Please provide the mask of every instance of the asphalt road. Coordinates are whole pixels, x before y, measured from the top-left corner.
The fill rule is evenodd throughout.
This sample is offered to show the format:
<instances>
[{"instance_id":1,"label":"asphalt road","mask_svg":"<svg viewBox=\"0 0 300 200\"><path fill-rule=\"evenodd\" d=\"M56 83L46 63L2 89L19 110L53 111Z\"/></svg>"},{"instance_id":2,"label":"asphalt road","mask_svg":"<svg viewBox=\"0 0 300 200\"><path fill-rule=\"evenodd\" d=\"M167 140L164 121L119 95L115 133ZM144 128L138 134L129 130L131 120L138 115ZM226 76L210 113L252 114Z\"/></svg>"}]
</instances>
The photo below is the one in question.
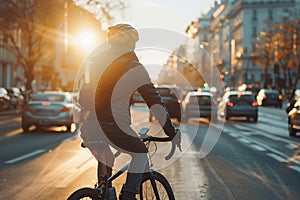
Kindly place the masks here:
<instances>
[{"instance_id":1,"label":"asphalt road","mask_svg":"<svg viewBox=\"0 0 300 200\"><path fill-rule=\"evenodd\" d=\"M159 158L153 159L156 169L166 176L171 184L177 199L215 199L219 200L234 199L299 199L300 195L299 187L300 173L300 136L291 139L288 135L286 114L283 109L267 108L259 108L259 116L258 123L249 122L241 118L234 118L226 122L224 127L213 124L209 127L209 121L202 119L193 119L185 124L179 124L183 134L183 152L176 154L172 161L168 163ZM23 133L20 128L20 117L16 115L0 116L0 199L10 200L45 199L55 200L66 199L72 192L81 187L92 187L96 180L96 162L87 150L80 148L80 141L77 132L71 133L67 132L62 128L55 128L35 130L29 133ZM133 112L134 121L133 125L137 129L142 126L149 126L147 110L143 107L135 107ZM122 177L114 183L118 191L126 176ZM220 137L213 132L208 132L208 128L222 131ZM150 124L153 131L158 127L154 124ZM212 150L207 146L213 146Z\"/></svg>"}]
</instances>

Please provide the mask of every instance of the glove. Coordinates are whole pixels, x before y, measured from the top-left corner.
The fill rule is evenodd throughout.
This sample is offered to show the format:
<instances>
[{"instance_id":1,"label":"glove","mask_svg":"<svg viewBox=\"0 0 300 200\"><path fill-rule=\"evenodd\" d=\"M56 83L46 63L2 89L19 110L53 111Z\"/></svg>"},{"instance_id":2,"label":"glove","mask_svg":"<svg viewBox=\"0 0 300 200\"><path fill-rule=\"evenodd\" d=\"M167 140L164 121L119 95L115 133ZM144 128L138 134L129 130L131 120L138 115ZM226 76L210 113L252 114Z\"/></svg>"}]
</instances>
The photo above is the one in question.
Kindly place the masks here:
<instances>
[{"instance_id":1,"label":"glove","mask_svg":"<svg viewBox=\"0 0 300 200\"><path fill-rule=\"evenodd\" d=\"M181 133L180 129L176 129L175 133L176 131L176 133L174 137L172 139L172 143L173 143L178 147L180 151L182 151L181 146Z\"/></svg>"}]
</instances>

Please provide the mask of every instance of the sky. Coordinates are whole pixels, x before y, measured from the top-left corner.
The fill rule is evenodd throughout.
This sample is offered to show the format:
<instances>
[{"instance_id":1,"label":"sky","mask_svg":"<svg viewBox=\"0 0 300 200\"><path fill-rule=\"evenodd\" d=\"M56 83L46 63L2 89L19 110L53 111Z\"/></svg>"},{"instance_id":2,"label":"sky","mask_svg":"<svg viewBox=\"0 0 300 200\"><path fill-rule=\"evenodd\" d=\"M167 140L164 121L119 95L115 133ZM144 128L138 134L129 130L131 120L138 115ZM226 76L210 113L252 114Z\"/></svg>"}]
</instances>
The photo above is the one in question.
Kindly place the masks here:
<instances>
[{"instance_id":1,"label":"sky","mask_svg":"<svg viewBox=\"0 0 300 200\"><path fill-rule=\"evenodd\" d=\"M164 29L180 35L182 40L186 40L187 36L185 32L186 28L194 21L203 14L207 13L214 4L215 0L143 0L124 0L126 8L120 13L116 13L115 19L116 19L114 24L121 23L128 23L135 27L138 31L142 32L141 29L146 28ZM174 46L168 48L169 52L161 50L144 50L136 52L141 62L147 69L152 79L156 79L158 74L167 60L171 52L184 43L184 41L177 41L178 37L173 35L177 39L169 40L169 44ZM166 34L165 33L164 38L160 35L155 38L149 33L146 37L141 34L141 38L136 45L139 47L143 46L141 41L150 39L153 44L153 48L159 46L160 39L162 43L167 40L170 35ZM87 0L75 0L84 5Z\"/></svg>"},{"instance_id":2,"label":"sky","mask_svg":"<svg viewBox=\"0 0 300 200\"><path fill-rule=\"evenodd\" d=\"M186 36L185 30L191 22L195 20L203 14L201 13L207 13L214 4L215 0L146 0L127 0L127 8L125 11L124 22L128 22L137 28L154 28L165 29L176 32L185 36ZM143 51L136 52L141 62L147 69L152 79L157 79L158 74L167 60L170 54L166 52L162 51L151 50Z\"/></svg>"},{"instance_id":3,"label":"sky","mask_svg":"<svg viewBox=\"0 0 300 200\"><path fill-rule=\"evenodd\" d=\"M202 12L204 13L208 12L213 5L215 0L158 0L127 0L128 4L126 15L127 20L137 27L140 28L151 27L160 28L164 28L178 32L184 34L187 27L191 22L200 16Z\"/></svg>"}]
</instances>

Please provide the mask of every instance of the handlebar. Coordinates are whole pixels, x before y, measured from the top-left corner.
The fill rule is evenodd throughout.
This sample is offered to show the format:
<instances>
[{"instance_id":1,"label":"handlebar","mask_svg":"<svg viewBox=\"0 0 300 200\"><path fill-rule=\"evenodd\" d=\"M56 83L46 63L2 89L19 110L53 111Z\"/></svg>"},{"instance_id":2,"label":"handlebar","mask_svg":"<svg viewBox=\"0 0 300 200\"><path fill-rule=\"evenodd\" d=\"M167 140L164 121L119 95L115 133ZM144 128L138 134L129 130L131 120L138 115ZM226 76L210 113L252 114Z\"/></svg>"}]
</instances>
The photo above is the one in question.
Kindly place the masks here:
<instances>
[{"instance_id":1,"label":"handlebar","mask_svg":"<svg viewBox=\"0 0 300 200\"><path fill-rule=\"evenodd\" d=\"M179 131L173 139L169 137L157 137L145 135L141 137L142 141L145 142L149 141L149 142L153 141L154 142L168 142L172 141L172 146L170 151L168 155L166 157L165 155L165 160L168 160L174 155L176 146L178 146L178 147L181 152L181 144L180 146L181 138L181 134ZM175 141L178 141L178 143L173 142Z\"/></svg>"},{"instance_id":2,"label":"handlebar","mask_svg":"<svg viewBox=\"0 0 300 200\"><path fill-rule=\"evenodd\" d=\"M170 151L168 155L166 157L165 155L165 160L169 160L174 154L175 152L176 146L178 147L180 151L182 151L181 146L181 133L179 129L176 130L176 134L174 138L168 137L160 137L150 136L146 134L148 131L148 129L144 129L145 132L143 134L139 133L140 135L141 140L144 142L171 142L172 146ZM117 157L121 152L119 151L116 152L114 156ZM86 148L86 147L82 141L81 146L82 148Z\"/></svg>"}]
</instances>

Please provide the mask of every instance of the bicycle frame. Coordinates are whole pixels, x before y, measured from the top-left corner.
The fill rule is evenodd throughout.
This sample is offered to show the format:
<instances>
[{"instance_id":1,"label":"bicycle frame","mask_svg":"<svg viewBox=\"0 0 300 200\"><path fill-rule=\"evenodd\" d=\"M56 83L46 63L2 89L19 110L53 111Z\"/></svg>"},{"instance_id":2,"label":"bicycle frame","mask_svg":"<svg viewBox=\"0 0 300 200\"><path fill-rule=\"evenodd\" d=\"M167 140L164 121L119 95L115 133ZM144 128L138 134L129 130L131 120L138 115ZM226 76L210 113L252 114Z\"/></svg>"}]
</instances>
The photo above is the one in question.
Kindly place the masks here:
<instances>
[{"instance_id":1,"label":"bicycle frame","mask_svg":"<svg viewBox=\"0 0 300 200\"><path fill-rule=\"evenodd\" d=\"M163 196L164 198L166 193L171 200L175 200L174 194L170 185L165 177L161 174L152 169L152 162L151 157L154 155L152 154L148 156L148 161L146 165L147 169L145 171L142 176L141 183L141 188L139 192L141 194L140 198L144 199L144 194L147 198L148 192L144 188L152 187L152 193L150 190L151 200L153 197L153 192L157 200L160 200L160 195L162 191ZM126 171L128 172L131 161L129 161L122 167L115 172L109 177L104 181L98 184L93 188L86 187L78 189L70 195L68 199L76 200L86 197L99 198L103 200L108 200L112 197L116 197L115 194L113 196L109 196L109 193L115 193L114 188L115 187L111 187L113 181L116 179ZM169 155L165 156L165 160L169 160L173 155L175 151L175 147L177 146L181 152L181 134L179 129L177 129L175 137L173 139L178 142L174 143L170 137L156 137L140 134L142 135L141 140L146 143L147 148L150 142L168 142L172 141L172 146ZM120 155L121 151L117 151L114 155L116 157ZM82 142L81 146L84 148L86 147ZM148 182L150 184L148 187ZM145 133L148 131L144 131Z\"/></svg>"},{"instance_id":2,"label":"bicycle frame","mask_svg":"<svg viewBox=\"0 0 300 200\"><path fill-rule=\"evenodd\" d=\"M127 170L128 170L130 163L130 161L124 165L124 166L119 169L106 180L105 185L105 199L108 200L109 200L109 185L113 185L111 183L121 175ZM151 169L151 164L148 162L150 161L149 158L147 163L149 166L149 172L144 172L143 175L147 175L151 176L149 178L157 200L161 200L160 199L157 187L153 174L155 171ZM147 146L148 146L150 141L154 141L163 142L170 141L170 139L168 138L162 138L152 137L153 136L149 137L142 138L144 142L148 142ZM171 158L174 153L175 149L175 145L173 143L172 146L170 153L164 158L167 160ZM118 155L120 154L119 150L115 155L119 156ZM100 187L101 192L103 192L103 191Z\"/></svg>"}]
</instances>

